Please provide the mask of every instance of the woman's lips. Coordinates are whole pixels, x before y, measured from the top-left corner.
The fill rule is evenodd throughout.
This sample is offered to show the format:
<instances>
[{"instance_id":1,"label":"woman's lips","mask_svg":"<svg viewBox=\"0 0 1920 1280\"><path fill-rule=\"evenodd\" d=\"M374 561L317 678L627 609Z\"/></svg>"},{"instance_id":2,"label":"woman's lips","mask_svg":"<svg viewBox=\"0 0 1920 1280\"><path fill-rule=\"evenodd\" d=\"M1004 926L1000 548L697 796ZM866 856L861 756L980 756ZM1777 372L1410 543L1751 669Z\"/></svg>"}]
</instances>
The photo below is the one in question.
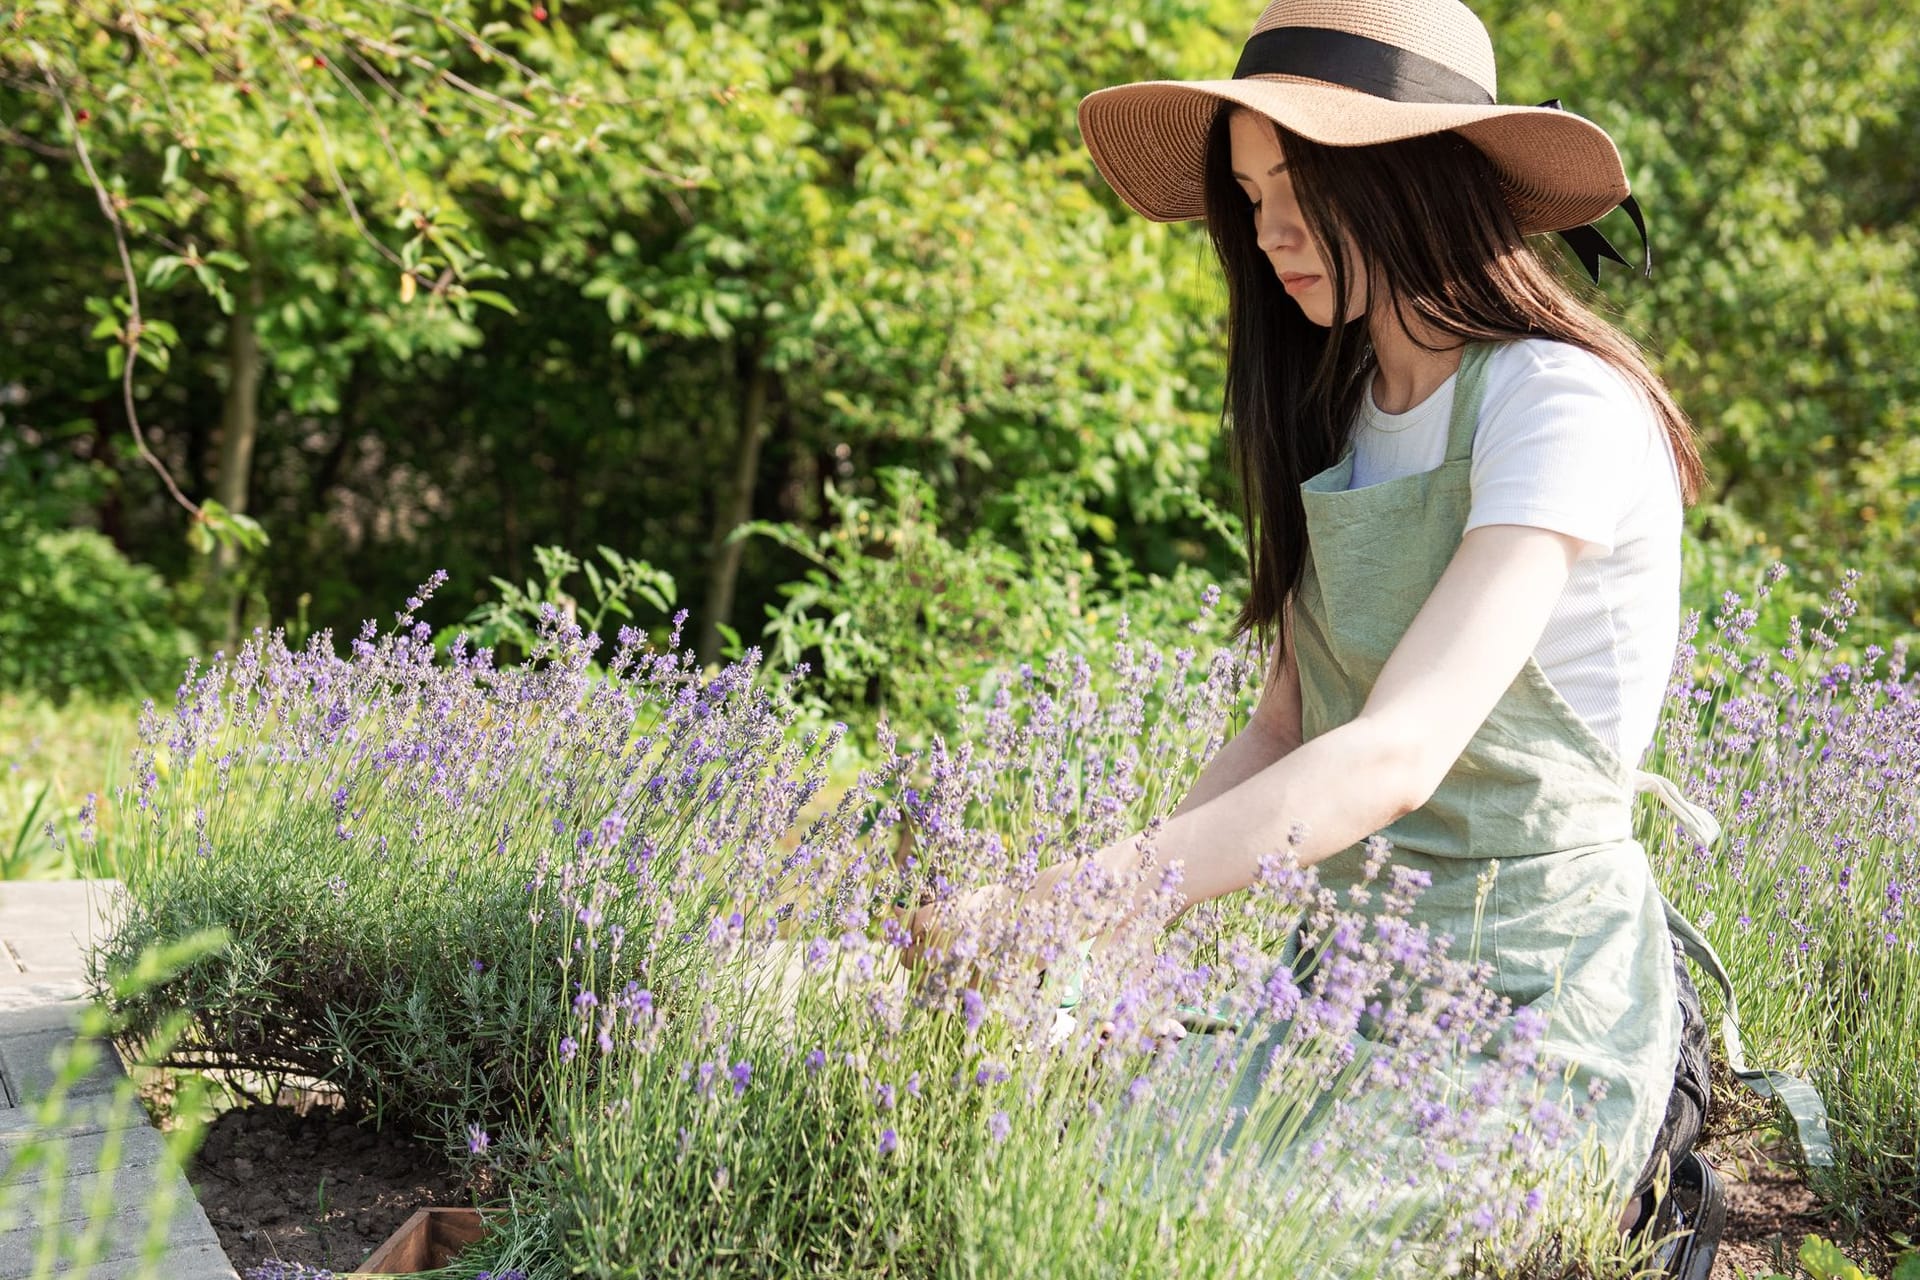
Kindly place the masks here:
<instances>
[{"instance_id":1,"label":"woman's lips","mask_svg":"<svg viewBox=\"0 0 1920 1280\"><path fill-rule=\"evenodd\" d=\"M1318 283L1321 277L1317 275L1307 275L1292 273L1283 273L1280 278L1284 289L1291 294L1300 292Z\"/></svg>"}]
</instances>

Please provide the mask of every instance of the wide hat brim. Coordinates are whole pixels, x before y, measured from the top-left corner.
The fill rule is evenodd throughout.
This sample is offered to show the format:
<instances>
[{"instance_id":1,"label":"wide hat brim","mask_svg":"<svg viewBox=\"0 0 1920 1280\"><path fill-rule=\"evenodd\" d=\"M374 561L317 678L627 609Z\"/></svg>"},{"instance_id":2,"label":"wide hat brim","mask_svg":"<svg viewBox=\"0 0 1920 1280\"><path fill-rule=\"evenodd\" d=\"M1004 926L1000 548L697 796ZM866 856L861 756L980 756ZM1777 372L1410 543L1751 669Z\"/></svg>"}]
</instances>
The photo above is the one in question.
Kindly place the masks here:
<instances>
[{"instance_id":1,"label":"wide hat brim","mask_svg":"<svg viewBox=\"0 0 1920 1280\"><path fill-rule=\"evenodd\" d=\"M1299 135L1330 146L1365 146L1451 130L1473 142L1493 163L1522 234L1560 231L1596 221L1627 198L1630 189L1617 148L1600 126L1563 108L1399 102L1312 78L1265 74L1231 80L1137 82L1093 91L1082 99L1077 112L1083 140L1103 176L1129 206L1154 222L1200 219L1205 213L1203 174L1207 131L1221 100L1237 103L1271 118Z\"/></svg>"}]
</instances>

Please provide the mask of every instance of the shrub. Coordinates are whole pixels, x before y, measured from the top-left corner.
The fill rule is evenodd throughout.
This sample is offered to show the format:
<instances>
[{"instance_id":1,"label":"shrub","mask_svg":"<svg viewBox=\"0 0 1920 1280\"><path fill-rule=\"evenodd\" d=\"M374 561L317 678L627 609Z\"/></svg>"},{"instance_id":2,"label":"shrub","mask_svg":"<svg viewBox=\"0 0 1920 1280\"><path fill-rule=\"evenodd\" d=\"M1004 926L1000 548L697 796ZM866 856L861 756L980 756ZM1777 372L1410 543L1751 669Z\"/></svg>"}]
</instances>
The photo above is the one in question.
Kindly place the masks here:
<instances>
[{"instance_id":1,"label":"shrub","mask_svg":"<svg viewBox=\"0 0 1920 1280\"><path fill-rule=\"evenodd\" d=\"M170 593L156 570L130 561L107 538L95 530L51 528L31 522L24 512L0 509L0 580L13 588L0 598L0 688L30 691L61 701L78 690L104 695L142 695L167 687L192 649L191 639L169 619Z\"/></svg>"},{"instance_id":2,"label":"shrub","mask_svg":"<svg viewBox=\"0 0 1920 1280\"><path fill-rule=\"evenodd\" d=\"M1189 618L1172 619L1202 593L1203 575L1184 565L1171 581L1141 575L1113 552L1104 574L1077 540L1049 485L1028 482L1009 502L1020 540L1012 545L980 527L958 543L938 526L934 492L927 478L908 468L890 467L878 471L882 497L876 500L826 487L835 522L817 532L766 521L748 522L734 537L765 536L809 563L801 577L781 587L782 607L767 606L768 663L783 672L805 662L814 674L795 694L814 715L846 718L861 746L871 754L873 717L883 713L911 745L924 746L930 735L958 728L957 686L982 691L995 674L1014 671L1025 659L1057 649L1095 660L1127 632L1126 615L1153 634L1175 634ZM1224 642L1224 627L1208 608L1194 621L1203 641ZM1186 500L1205 506L1197 493Z\"/></svg>"}]
</instances>

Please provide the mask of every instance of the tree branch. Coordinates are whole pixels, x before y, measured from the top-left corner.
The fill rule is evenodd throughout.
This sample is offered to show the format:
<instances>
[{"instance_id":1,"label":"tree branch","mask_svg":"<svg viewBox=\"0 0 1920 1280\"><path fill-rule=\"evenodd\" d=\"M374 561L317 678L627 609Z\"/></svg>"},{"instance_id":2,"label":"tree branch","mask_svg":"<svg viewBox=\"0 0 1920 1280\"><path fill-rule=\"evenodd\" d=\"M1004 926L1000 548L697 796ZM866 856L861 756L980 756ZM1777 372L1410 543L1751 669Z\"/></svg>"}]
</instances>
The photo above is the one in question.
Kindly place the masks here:
<instances>
[{"instance_id":1,"label":"tree branch","mask_svg":"<svg viewBox=\"0 0 1920 1280\"><path fill-rule=\"evenodd\" d=\"M184 495L163 463L152 453L137 415L133 385L134 373L138 356L142 317L137 276L132 264L124 226L111 196L101 182L68 99L41 51L36 50L36 58L48 87L58 101L79 158L102 211L112 228L125 279L130 313L121 339L127 350L122 366L122 395L127 418L141 456L160 477L171 496L197 520L205 521L203 510Z\"/></svg>"}]
</instances>

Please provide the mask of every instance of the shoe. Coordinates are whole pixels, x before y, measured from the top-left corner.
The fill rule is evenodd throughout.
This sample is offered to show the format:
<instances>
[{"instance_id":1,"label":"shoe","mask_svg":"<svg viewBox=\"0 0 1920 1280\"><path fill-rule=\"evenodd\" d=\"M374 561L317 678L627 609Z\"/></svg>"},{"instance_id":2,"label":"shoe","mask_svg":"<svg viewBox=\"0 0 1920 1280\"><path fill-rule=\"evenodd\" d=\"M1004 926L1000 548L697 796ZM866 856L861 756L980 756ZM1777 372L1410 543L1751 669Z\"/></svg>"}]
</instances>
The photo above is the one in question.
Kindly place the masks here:
<instances>
[{"instance_id":1,"label":"shoe","mask_svg":"<svg viewBox=\"0 0 1920 1280\"><path fill-rule=\"evenodd\" d=\"M1646 1238L1664 1239L1655 1256L1659 1274L1677 1280L1709 1280L1718 1246L1726 1226L1727 1210L1723 1185L1714 1170L1697 1151L1690 1151L1674 1169L1667 1197L1656 1206L1651 1216L1633 1231Z\"/></svg>"}]
</instances>

